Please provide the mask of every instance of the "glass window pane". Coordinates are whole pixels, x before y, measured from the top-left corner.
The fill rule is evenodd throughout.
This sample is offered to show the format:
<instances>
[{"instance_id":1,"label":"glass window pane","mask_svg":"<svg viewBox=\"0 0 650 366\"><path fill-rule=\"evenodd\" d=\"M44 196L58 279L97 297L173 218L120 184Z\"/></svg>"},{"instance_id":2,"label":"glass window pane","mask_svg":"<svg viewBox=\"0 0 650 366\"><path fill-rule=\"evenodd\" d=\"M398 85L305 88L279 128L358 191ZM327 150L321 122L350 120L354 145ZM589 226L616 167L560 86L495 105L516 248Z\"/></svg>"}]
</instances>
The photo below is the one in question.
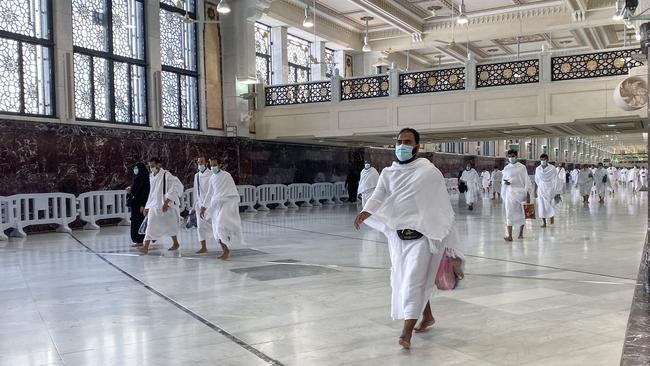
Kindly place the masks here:
<instances>
[{"instance_id":1,"label":"glass window pane","mask_svg":"<svg viewBox=\"0 0 650 366\"><path fill-rule=\"evenodd\" d=\"M114 54L135 59L144 60L144 21L143 4L135 0L112 0L113 32L113 50Z\"/></svg>"},{"instance_id":2,"label":"glass window pane","mask_svg":"<svg viewBox=\"0 0 650 366\"><path fill-rule=\"evenodd\" d=\"M171 12L160 9L161 52L162 64L164 65L192 71L196 71L196 47L195 24L183 22L179 13Z\"/></svg>"},{"instance_id":3,"label":"glass window pane","mask_svg":"<svg viewBox=\"0 0 650 366\"><path fill-rule=\"evenodd\" d=\"M92 102L91 69L90 63L92 57L75 53L74 56L74 72L75 94L75 114L77 118L90 119L92 118Z\"/></svg>"},{"instance_id":4,"label":"glass window pane","mask_svg":"<svg viewBox=\"0 0 650 366\"><path fill-rule=\"evenodd\" d=\"M139 124L146 124L146 82L146 76L145 67L143 66L131 65L131 88L132 92L131 96L132 110L132 123Z\"/></svg>"},{"instance_id":5,"label":"glass window pane","mask_svg":"<svg viewBox=\"0 0 650 366\"><path fill-rule=\"evenodd\" d=\"M0 3L0 30L32 37L46 39L50 38L49 30L48 7L47 0L2 0Z\"/></svg>"},{"instance_id":6,"label":"glass window pane","mask_svg":"<svg viewBox=\"0 0 650 366\"><path fill-rule=\"evenodd\" d=\"M93 57L94 87L94 95L95 119L109 121L111 116L110 105L110 95L108 63L106 59Z\"/></svg>"},{"instance_id":7,"label":"glass window pane","mask_svg":"<svg viewBox=\"0 0 650 366\"><path fill-rule=\"evenodd\" d=\"M51 75L51 66L52 62L50 49L42 46L23 43L22 49L23 53L23 81L25 104L24 109L24 113L33 114L52 114L52 99L51 90L52 84Z\"/></svg>"},{"instance_id":8,"label":"glass window pane","mask_svg":"<svg viewBox=\"0 0 650 366\"><path fill-rule=\"evenodd\" d=\"M183 6L182 10L184 10L190 12L194 12L195 5L195 1L193 0L181 0L181 2ZM164 4L176 7L177 5L178 0L160 0L161 3Z\"/></svg>"},{"instance_id":9,"label":"glass window pane","mask_svg":"<svg viewBox=\"0 0 650 366\"><path fill-rule=\"evenodd\" d=\"M114 90L115 98L115 119L117 122L128 123L130 120L130 102L131 98L129 89L130 85L129 74L129 65L125 63L115 62L113 68L113 73L115 92Z\"/></svg>"},{"instance_id":10,"label":"glass window pane","mask_svg":"<svg viewBox=\"0 0 650 366\"><path fill-rule=\"evenodd\" d=\"M18 42L14 40L0 38L0 79L3 81L0 84L0 110L10 112L20 112L20 84L19 73L18 50Z\"/></svg>"},{"instance_id":11,"label":"glass window pane","mask_svg":"<svg viewBox=\"0 0 650 366\"><path fill-rule=\"evenodd\" d=\"M73 42L75 46L81 47L98 51L108 51L107 43L107 27L108 19L104 0L72 0L72 11L73 15L72 19L73 27Z\"/></svg>"},{"instance_id":12,"label":"glass window pane","mask_svg":"<svg viewBox=\"0 0 650 366\"><path fill-rule=\"evenodd\" d=\"M182 124L182 128L198 129L198 104L197 102L198 98L197 91L197 78L185 75L180 75L181 83L181 102Z\"/></svg>"},{"instance_id":13,"label":"glass window pane","mask_svg":"<svg viewBox=\"0 0 650 366\"><path fill-rule=\"evenodd\" d=\"M180 127L179 103L178 78L177 74L163 71L161 72L162 96L162 113L163 125L167 127Z\"/></svg>"},{"instance_id":14,"label":"glass window pane","mask_svg":"<svg viewBox=\"0 0 650 366\"><path fill-rule=\"evenodd\" d=\"M289 62L302 66L306 67L310 66L309 58L310 54L311 43L296 37L288 35L288 41L287 46L288 58Z\"/></svg>"}]
</instances>

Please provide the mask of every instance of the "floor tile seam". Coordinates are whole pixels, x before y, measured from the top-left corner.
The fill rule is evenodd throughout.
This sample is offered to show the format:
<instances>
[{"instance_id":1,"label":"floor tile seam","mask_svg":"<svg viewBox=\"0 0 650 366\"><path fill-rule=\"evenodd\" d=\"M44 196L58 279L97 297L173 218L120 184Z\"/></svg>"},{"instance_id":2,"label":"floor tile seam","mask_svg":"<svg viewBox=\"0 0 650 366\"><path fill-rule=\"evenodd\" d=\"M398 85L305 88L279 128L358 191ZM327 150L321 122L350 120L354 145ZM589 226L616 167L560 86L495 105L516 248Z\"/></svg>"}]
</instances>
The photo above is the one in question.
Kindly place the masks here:
<instances>
[{"instance_id":1,"label":"floor tile seam","mask_svg":"<svg viewBox=\"0 0 650 366\"><path fill-rule=\"evenodd\" d=\"M124 270L100 254L96 252L76 237L73 233L69 233L70 236L79 244L84 247L110 266L136 282L142 285L145 289L163 299L196 320L200 322L216 332L227 338L231 341L265 362L271 365L278 366L285 366L280 362L272 358L266 354L258 350L229 332L188 308L151 286L145 283L135 276Z\"/></svg>"}]
</instances>

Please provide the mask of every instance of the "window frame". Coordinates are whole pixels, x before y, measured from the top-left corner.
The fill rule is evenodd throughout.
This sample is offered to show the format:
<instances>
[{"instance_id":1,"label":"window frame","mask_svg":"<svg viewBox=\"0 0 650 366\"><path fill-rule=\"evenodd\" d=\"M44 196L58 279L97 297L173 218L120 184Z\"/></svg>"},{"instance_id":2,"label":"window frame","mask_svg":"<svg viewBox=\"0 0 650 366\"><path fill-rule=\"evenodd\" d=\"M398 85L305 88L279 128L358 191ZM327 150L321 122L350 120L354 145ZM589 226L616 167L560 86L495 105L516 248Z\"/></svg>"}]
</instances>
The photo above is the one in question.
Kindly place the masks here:
<instances>
[{"instance_id":1,"label":"window frame","mask_svg":"<svg viewBox=\"0 0 650 366\"><path fill-rule=\"evenodd\" d=\"M290 82L290 84L301 84L297 81L298 79L298 74L299 70L304 70L307 74L307 82L312 81L311 67L299 64L293 63L287 59L287 62L289 77L291 80L292 69L293 71L293 80L296 82ZM287 36L287 44L291 41L288 39L293 38L304 43L308 46L309 51L309 55L311 55L313 44L309 41L299 37L289 34Z\"/></svg>"},{"instance_id":2,"label":"window frame","mask_svg":"<svg viewBox=\"0 0 650 366\"><path fill-rule=\"evenodd\" d=\"M332 69L330 74L329 72L329 68L330 64L328 61L326 64L326 77L328 78L332 78L334 74L335 67L333 66L335 65L336 51L332 49L326 47L325 50L325 61L327 61L327 54L331 52L332 58Z\"/></svg>"},{"instance_id":3,"label":"window frame","mask_svg":"<svg viewBox=\"0 0 650 366\"><path fill-rule=\"evenodd\" d=\"M71 36L73 44L73 59L75 54L79 54L85 56L90 57L90 87L92 95L91 98L91 118L76 117L76 105L74 112L75 116L75 120L87 122L106 123L129 126L147 127L151 126L149 119L148 86L148 67L147 52L148 48L147 41L147 6L145 0L132 0L142 4L143 38L143 47L144 51L142 60L122 56L114 53L113 36L113 0L103 0L106 7L107 21L106 27L107 51L98 51L79 46L74 45L74 28L70 36ZM144 124L133 122L133 103L129 102L129 122L121 122L116 120L115 105L115 80L114 66L115 62L127 64L128 68L129 81L131 80L131 66L135 65L143 68L144 72L143 76L144 108ZM94 94L94 66L95 58L102 58L107 61L108 69L108 77L109 103L110 118L107 120L97 119ZM128 87L130 101L133 96L132 84L129 82ZM73 95L76 91L76 84L73 77ZM74 74L74 62L73 60L73 74Z\"/></svg>"},{"instance_id":4,"label":"window frame","mask_svg":"<svg viewBox=\"0 0 650 366\"><path fill-rule=\"evenodd\" d=\"M47 4L47 20L48 38L41 38L24 35L23 34L0 30L0 38L16 41L18 49L19 93L20 110L17 112L0 110L0 114L18 116L34 117L57 118L57 99L55 93L56 89L55 70L55 55L53 3L54 0L46 0ZM47 114L33 113L25 113L25 96L24 73L23 67L24 63L23 58L23 44L25 43L49 49L49 62L50 86L50 105L51 113Z\"/></svg>"},{"instance_id":5,"label":"window frame","mask_svg":"<svg viewBox=\"0 0 650 366\"><path fill-rule=\"evenodd\" d=\"M178 107L178 115L179 117L178 126L165 126L162 114L160 122L163 129L191 131L202 131L202 124L200 98L199 57L199 23L194 23L194 61L196 70L194 71L163 64L161 59L161 72L167 72L176 74ZM196 112L197 116L196 127L183 127L182 118L181 77L186 76L195 78L196 82ZM183 16L187 13L192 20L197 20L197 15L198 1L193 1L194 11L187 11L166 3L161 0L154 0L159 2L158 18L158 22L160 22L162 10L182 15ZM163 91L161 88L160 102L162 106ZM161 76L161 87L162 85L162 74Z\"/></svg>"},{"instance_id":6,"label":"window frame","mask_svg":"<svg viewBox=\"0 0 650 366\"><path fill-rule=\"evenodd\" d=\"M266 85L272 85L272 81L271 79L273 75L272 66L273 61L272 58L272 52L268 54L261 53L256 51L256 57L264 58L267 66ZM273 43L271 37L272 28L266 24L255 21L255 28L264 28L268 31L269 37L269 41L268 43L270 52L272 49Z\"/></svg>"}]
</instances>

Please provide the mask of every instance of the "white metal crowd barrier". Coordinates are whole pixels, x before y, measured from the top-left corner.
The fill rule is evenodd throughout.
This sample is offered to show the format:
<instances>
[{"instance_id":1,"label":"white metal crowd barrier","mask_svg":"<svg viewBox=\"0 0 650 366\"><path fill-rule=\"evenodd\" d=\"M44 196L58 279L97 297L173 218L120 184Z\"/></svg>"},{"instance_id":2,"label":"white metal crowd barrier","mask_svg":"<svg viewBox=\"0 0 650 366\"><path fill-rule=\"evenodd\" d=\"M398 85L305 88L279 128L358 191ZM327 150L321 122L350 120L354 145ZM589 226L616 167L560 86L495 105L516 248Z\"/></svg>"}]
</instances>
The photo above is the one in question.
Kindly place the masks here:
<instances>
[{"instance_id":1,"label":"white metal crowd barrier","mask_svg":"<svg viewBox=\"0 0 650 366\"><path fill-rule=\"evenodd\" d=\"M287 202L287 186L280 184L269 184L267 185L261 185L257 187L257 192L258 204L260 205L259 210L264 211L269 211L268 204L278 204L277 209L286 209L285 203Z\"/></svg>"},{"instance_id":2,"label":"white metal crowd barrier","mask_svg":"<svg viewBox=\"0 0 650 366\"><path fill-rule=\"evenodd\" d=\"M342 204L344 200L348 200L349 198L349 194L346 187L345 186L345 182L336 182L333 184L334 196L334 202L337 204Z\"/></svg>"},{"instance_id":3,"label":"white metal crowd barrier","mask_svg":"<svg viewBox=\"0 0 650 366\"><path fill-rule=\"evenodd\" d=\"M189 211L191 211L194 207L194 190L195 189L191 188L185 190L181 198L180 210L182 211L185 209Z\"/></svg>"},{"instance_id":4,"label":"white metal crowd barrier","mask_svg":"<svg viewBox=\"0 0 650 366\"><path fill-rule=\"evenodd\" d=\"M334 196L334 185L331 183L314 183L312 187L314 206L321 206L324 204L329 205L334 204L333 200ZM323 203L319 202L323 199Z\"/></svg>"},{"instance_id":5,"label":"white metal crowd barrier","mask_svg":"<svg viewBox=\"0 0 650 366\"><path fill-rule=\"evenodd\" d=\"M454 191L458 192L459 191L458 184L458 178L448 178L446 181L446 183L448 191Z\"/></svg>"},{"instance_id":6,"label":"white metal crowd barrier","mask_svg":"<svg viewBox=\"0 0 650 366\"><path fill-rule=\"evenodd\" d=\"M15 221L12 225L12 236L24 237L26 235L23 229L28 226L34 225L51 224L58 224L56 232L71 232L69 224L76 220L77 215L76 198L74 195L65 193L36 193L32 194L20 194L8 197L15 210Z\"/></svg>"},{"instance_id":7,"label":"white metal crowd barrier","mask_svg":"<svg viewBox=\"0 0 650 366\"><path fill-rule=\"evenodd\" d=\"M288 196L289 208L298 208L297 203L302 202L301 207L312 207L311 201L313 197L312 191L312 187L310 184L302 183L294 183L287 186Z\"/></svg>"},{"instance_id":8,"label":"white metal crowd barrier","mask_svg":"<svg viewBox=\"0 0 650 366\"><path fill-rule=\"evenodd\" d=\"M0 240L5 242L9 238L5 235L4 231L8 229L12 228L15 223L14 210L14 206L11 199L7 197L0 197Z\"/></svg>"},{"instance_id":9,"label":"white metal crowd barrier","mask_svg":"<svg viewBox=\"0 0 650 366\"><path fill-rule=\"evenodd\" d=\"M96 223L97 220L104 219L118 218L122 219L118 225L130 225L130 211L127 205L127 192L124 190L114 190L110 191L96 191L86 192L77 197L77 207L79 218L87 223L83 229L94 230L98 230L99 226Z\"/></svg>"},{"instance_id":10,"label":"white metal crowd barrier","mask_svg":"<svg viewBox=\"0 0 650 366\"><path fill-rule=\"evenodd\" d=\"M254 208L258 200L257 190L255 186L249 185L241 185L236 187L240 196L240 202L239 207L247 207L246 212L258 212Z\"/></svg>"}]
</instances>

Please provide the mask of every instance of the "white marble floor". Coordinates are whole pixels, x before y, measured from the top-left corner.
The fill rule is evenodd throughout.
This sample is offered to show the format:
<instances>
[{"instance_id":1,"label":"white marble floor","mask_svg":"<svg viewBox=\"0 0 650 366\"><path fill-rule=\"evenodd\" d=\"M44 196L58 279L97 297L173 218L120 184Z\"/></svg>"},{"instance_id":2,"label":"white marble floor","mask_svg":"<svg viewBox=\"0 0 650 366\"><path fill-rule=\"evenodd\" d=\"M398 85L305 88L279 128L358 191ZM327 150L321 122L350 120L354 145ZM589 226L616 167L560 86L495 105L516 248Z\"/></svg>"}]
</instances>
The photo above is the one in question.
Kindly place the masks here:
<instances>
[{"instance_id":1,"label":"white marble floor","mask_svg":"<svg viewBox=\"0 0 650 366\"><path fill-rule=\"evenodd\" d=\"M585 207L567 193L554 226L542 230L537 222L528 222L524 240L504 243L501 205L486 199L472 213L457 203L459 230L468 247L467 277L456 290L439 292L432 303L438 323L432 331L415 337L412 351L402 351L396 343L402 324L389 318L389 259L384 238L366 228L356 233L351 226L356 208L352 205L242 215L248 248L236 251L228 262L215 260L215 245L207 257L192 254L198 248L195 232L183 230L180 253L166 253L167 242L159 243L149 256L139 256L131 249L126 227L106 227L98 231L75 231L72 235L48 233L0 243L0 365L263 365L275 362L279 365L557 365L618 365L647 222L647 197L645 192L637 196L621 195L602 205L593 203Z\"/></svg>"}]
</instances>

